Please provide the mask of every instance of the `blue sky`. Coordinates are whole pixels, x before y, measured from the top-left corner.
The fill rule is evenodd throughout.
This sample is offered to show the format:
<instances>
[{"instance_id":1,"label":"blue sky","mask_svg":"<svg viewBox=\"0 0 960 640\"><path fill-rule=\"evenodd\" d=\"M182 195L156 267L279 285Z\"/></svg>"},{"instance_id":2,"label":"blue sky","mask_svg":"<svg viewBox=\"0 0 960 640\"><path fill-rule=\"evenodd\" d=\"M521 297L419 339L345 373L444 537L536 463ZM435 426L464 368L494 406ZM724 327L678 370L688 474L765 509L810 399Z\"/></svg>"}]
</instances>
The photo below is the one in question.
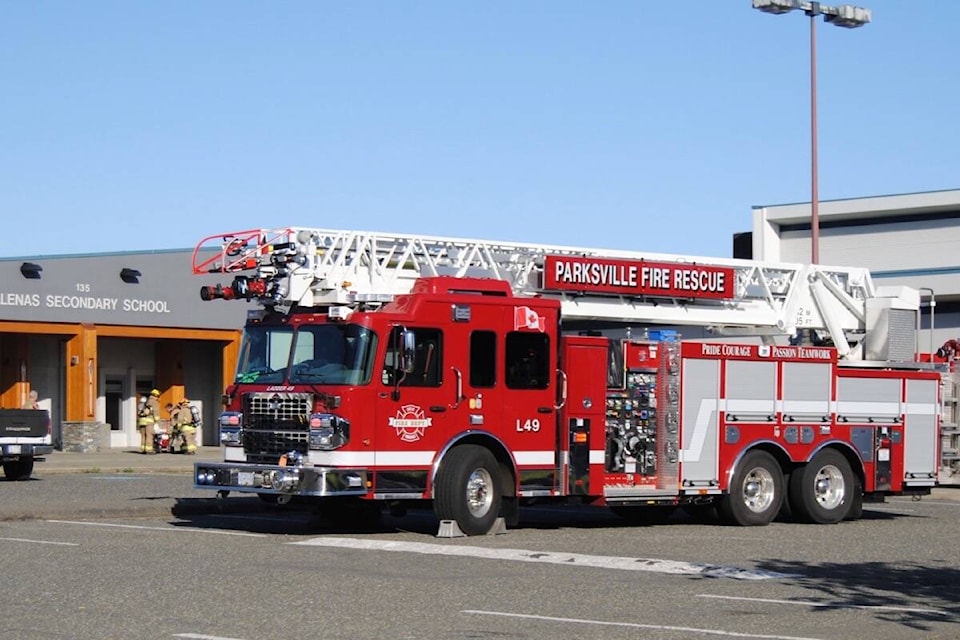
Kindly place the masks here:
<instances>
[{"instance_id":1,"label":"blue sky","mask_svg":"<svg viewBox=\"0 0 960 640\"><path fill-rule=\"evenodd\" d=\"M48 2L35 0L0 4L0 208L7 232L0 237L0 257L189 248L205 236L244 229L290 225L454 236L710 256L730 256L732 233L750 229L752 205L810 201L809 19L799 12L774 17L752 9L749 0L442 2L438 1L264 2L204 0ZM817 22L821 200L960 188L960 125L957 118L960 83L960 3L953 0L868 0L874 22L854 31Z\"/></svg>"}]
</instances>

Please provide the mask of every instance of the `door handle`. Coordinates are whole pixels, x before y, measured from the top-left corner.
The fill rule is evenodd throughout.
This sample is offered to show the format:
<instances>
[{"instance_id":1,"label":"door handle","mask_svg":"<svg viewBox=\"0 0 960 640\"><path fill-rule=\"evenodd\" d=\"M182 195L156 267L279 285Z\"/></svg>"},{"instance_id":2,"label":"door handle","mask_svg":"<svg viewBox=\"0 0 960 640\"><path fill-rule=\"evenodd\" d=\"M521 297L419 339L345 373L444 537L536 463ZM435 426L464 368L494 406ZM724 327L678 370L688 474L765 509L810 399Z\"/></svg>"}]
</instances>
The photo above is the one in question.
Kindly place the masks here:
<instances>
[{"instance_id":1,"label":"door handle","mask_svg":"<svg viewBox=\"0 0 960 640\"><path fill-rule=\"evenodd\" d=\"M545 414L553 413L555 409L552 407L538 407L537 410L538 413Z\"/></svg>"},{"instance_id":2,"label":"door handle","mask_svg":"<svg viewBox=\"0 0 960 640\"><path fill-rule=\"evenodd\" d=\"M446 407L442 405L433 405L428 408L432 412L444 412L446 411Z\"/></svg>"},{"instance_id":3,"label":"door handle","mask_svg":"<svg viewBox=\"0 0 960 640\"><path fill-rule=\"evenodd\" d=\"M451 365L451 369L455 375L456 379L455 390L455 400L454 404L450 405L450 409L456 410L459 406L464 398L463 394L462 373L457 367Z\"/></svg>"},{"instance_id":4,"label":"door handle","mask_svg":"<svg viewBox=\"0 0 960 640\"><path fill-rule=\"evenodd\" d=\"M557 368L557 373L561 380L560 391L561 395L559 403L554 408L557 410L561 410L565 405L567 401L568 385L568 381L567 376L563 370Z\"/></svg>"}]
</instances>

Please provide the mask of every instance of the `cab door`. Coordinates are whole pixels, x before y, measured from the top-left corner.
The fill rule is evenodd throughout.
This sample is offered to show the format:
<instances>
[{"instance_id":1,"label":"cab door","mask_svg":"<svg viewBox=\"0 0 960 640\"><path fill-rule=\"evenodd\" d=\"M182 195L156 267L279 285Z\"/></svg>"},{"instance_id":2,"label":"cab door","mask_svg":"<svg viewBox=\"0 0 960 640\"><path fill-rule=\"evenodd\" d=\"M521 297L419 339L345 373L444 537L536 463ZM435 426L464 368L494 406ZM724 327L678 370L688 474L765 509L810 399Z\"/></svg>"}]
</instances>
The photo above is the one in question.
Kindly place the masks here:
<instances>
[{"instance_id":1,"label":"cab door","mask_svg":"<svg viewBox=\"0 0 960 640\"><path fill-rule=\"evenodd\" d=\"M428 471L433 463L436 452L445 440L448 420L448 405L445 400L454 396L454 381L445 365L445 337L442 329L431 327L396 326L390 333L380 380L373 443L376 493L420 494L427 489Z\"/></svg>"},{"instance_id":2,"label":"cab door","mask_svg":"<svg viewBox=\"0 0 960 640\"><path fill-rule=\"evenodd\" d=\"M556 345L557 309L516 306L507 319L503 343L501 412L501 436L513 455L519 472L521 490L545 489L544 479L549 478L550 490L556 486L557 414Z\"/></svg>"}]
</instances>

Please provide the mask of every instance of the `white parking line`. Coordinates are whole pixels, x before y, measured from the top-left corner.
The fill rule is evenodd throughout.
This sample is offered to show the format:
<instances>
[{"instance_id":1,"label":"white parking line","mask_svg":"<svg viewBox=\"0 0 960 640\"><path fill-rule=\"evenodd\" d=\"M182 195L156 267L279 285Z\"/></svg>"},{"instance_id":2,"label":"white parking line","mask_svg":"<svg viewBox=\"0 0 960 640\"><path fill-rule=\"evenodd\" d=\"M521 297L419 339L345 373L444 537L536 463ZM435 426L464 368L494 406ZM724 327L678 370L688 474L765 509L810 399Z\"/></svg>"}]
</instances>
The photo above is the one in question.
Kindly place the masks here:
<instances>
[{"instance_id":1,"label":"white parking line","mask_svg":"<svg viewBox=\"0 0 960 640\"><path fill-rule=\"evenodd\" d=\"M79 543L73 543L53 541L36 540L28 539L15 538L5 537L0 537L0 540L31 543L40 544L59 545L66 546L79 546Z\"/></svg>"},{"instance_id":2,"label":"white parking line","mask_svg":"<svg viewBox=\"0 0 960 640\"><path fill-rule=\"evenodd\" d=\"M454 544L450 545L395 541L369 540L335 537L319 537L290 543L292 545L332 547L362 550L385 551L480 558L524 562L558 564L568 567L580 567L649 572L680 575L696 575L706 577L720 577L747 580L759 580L794 577L790 574L766 571L647 558L588 555L584 554L516 549L496 549Z\"/></svg>"},{"instance_id":3,"label":"white parking line","mask_svg":"<svg viewBox=\"0 0 960 640\"><path fill-rule=\"evenodd\" d=\"M794 600L753 598L708 594L698 594L697 597L743 601L749 601L762 603L799 605L810 607L826 607L834 609L852 609L875 610L894 611L943 615L950 615L945 611L936 609L892 606L884 605L860 605Z\"/></svg>"},{"instance_id":4,"label":"white parking line","mask_svg":"<svg viewBox=\"0 0 960 640\"><path fill-rule=\"evenodd\" d=\"M233 536L250 537L267 537L267 534L225 531L208 529L190 528L159 527L136 525L130 525L114 523L106 523L82 521L52 520L47 520L48 523L53 523L100 527L171 532L202 533Z\"/></svg>"},{"instance_id":5,"label":"white parking line","mask_svg":"<svg viewBox=\"0 0 960 640\"><path fill-rule=\"evenodd\" d=\"M174 634L173 637L193 639L194 640L242 640L240 639L232 638L200 634L186 633L180 634Z\"/></svg>"},{"instance_id":6,"label":"white parking line","mask_svg":"<svg viewBox=\"0 0 960 640\"><path fill-rule=\"evenodd\" d=\"M559 617L478 610L463 610L462 613L527 619L542 621L585 624L590 625L623 627L641 629L685 632L728 637L749 638L755 638L765 640L820 640L816 638L807 637L761 634L727 631L717 629L621 622Z\"/></svg>"}]
</instances>

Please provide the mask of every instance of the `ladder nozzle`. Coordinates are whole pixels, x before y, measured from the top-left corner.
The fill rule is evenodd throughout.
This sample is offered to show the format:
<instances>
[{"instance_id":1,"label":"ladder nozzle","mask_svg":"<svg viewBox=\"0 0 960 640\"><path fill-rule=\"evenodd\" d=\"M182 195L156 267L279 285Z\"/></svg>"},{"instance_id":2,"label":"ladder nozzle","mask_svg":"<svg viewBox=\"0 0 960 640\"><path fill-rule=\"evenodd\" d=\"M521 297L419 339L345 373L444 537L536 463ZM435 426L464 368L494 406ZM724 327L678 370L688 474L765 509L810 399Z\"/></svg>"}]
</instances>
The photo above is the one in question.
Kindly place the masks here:
<instances>
[{"instance_id":1,"label":"ladder nozzle","mask_svg":"<svg viewBox=\"0 0 960 640\"><path fill-rule=\"evenodd\" d=\"M215 285L201 287L200 295L202 300L207 301L217 299L231 300L241 298L249 300L257 296L263 296L266 292L266 281L259 279L252 279L242 276L237 276L229 286Z\"/></svg>"}]
</instances>

